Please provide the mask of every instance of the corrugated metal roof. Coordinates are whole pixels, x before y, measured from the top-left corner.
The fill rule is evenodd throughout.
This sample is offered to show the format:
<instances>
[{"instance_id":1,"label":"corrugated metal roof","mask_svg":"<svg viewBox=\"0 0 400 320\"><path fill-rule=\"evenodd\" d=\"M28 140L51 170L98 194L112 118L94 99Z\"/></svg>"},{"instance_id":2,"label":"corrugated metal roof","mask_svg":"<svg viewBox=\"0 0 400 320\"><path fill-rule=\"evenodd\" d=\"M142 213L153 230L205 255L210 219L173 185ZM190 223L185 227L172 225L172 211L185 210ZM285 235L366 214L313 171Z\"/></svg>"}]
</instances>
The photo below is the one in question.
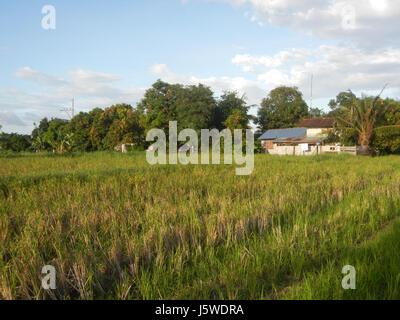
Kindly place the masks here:
<instances>
[{"instance_id":1,"label":"corrugated metal roof","mask_svg":"<svg viewBox=\"0 0 400 320\"><path fill-rule=\"evenodd\" d=\"M305 128L290 128L288 129L275 129L269 130L262 135L259 139L260 140L273 140L283 138L301 138L306 136L307 134L307 129Z\"/></svg>"},{"instance_id":2,"label":"corrugated metal roof","mask_svg":"<svg viewBox=\"0 0 400 320\"><path fill-rule=\"evenodd\" d=\"M314 118L312 119L304 119L298 126L298 127L311 128L333 128L334 120L336 119L332 118Z\"/></svg>"},{"instance_id":3,"label":"corrugated metal roof","mask_svg":"<svg viewBox=\"0 0 400 320\"><path fill-rule=\"evenodd\" d=\"M307 143L311 144L316 143L321 143L325 140L324 139L323 137L303 137L299 138L283 138L277 139L273 142L276 143L292 143L296 144Z\"/></svg>"}]
</instances>

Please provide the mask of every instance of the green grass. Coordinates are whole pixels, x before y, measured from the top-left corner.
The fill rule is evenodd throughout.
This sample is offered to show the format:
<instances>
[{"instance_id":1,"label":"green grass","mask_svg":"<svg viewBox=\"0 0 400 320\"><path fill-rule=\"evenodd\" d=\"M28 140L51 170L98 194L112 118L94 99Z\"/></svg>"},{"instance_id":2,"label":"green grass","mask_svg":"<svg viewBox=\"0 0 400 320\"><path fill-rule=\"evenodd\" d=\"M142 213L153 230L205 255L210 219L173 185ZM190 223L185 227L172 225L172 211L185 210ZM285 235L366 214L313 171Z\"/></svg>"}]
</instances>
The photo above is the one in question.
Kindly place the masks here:
<instances>
[{"instance_id":1,"label":"green grass","mask_svg":"<svg viewBox=\"0 0 400 320\"><path fill-rule=\"evenodd\" d=\"M323 299L400 299L400 157L393 156L374 158L344 156L284 157L256 156L254 173L249 176L235 176L235 166L149 166L143 154L94 153L69 156L40 155L0 156L0 298L9 299ZM51 292L41 289L41 268L49 263L57 268L57 289ZM346 265L353 265L357 272L357 289L348 291L341 289L342 269Z\"/></svg>"}]
</instances>

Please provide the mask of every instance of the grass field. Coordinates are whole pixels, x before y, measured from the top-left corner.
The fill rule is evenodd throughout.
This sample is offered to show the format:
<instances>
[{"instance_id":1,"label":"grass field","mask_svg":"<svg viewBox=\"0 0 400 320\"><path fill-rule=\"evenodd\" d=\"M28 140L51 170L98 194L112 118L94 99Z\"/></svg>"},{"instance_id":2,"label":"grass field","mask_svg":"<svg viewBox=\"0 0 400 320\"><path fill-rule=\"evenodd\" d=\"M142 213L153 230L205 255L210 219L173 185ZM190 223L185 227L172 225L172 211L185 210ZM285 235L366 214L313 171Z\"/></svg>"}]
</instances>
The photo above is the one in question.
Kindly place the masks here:
<instances>
[{"instance_id":1,"label":"grass field","mask_svg":"<svg viewBox=\"0 0 400 320\"><path fill-rule=\"evenodd\" d=\"M249 176L235 176L235 166L148 166L144 154L95 153L75 156L33 155L0 157L0 298L7 299L319 299L400 299L400 157L392 156L377 158L343 156L285 157L256 156L254 173ZM41 288L42 267L51 264L57 269L57 290L48 292ZM352 264L357 270L357 290L342 289L342 268Z\"/></svg>"}]
</instances>

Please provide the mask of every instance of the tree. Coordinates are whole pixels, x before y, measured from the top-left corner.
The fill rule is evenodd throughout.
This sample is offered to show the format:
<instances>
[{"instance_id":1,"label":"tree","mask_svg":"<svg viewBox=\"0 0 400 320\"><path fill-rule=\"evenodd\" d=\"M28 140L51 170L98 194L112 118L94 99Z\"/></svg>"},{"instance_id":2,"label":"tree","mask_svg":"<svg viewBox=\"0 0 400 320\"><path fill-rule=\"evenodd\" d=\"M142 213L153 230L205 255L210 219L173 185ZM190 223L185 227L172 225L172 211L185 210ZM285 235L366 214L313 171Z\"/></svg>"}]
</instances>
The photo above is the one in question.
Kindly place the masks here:
<instances>
[{"instance_id":1,"label":"tree","mask_svg":"<svg viewBox=\"0 0 400 320\"><path fill-rule=\"evenodd\" d=\"M244 127L248 127L249 123L251 117L247 114L250 107L247 105L245 96L239 97L238 93L236 92L225 91L218 101L214 114L213 122L213 126L221 130L227 127L224 123L228 120L228 118L234 114L239 113L241 118L242 123Z\"/></svg>"},{"instance_id":2,"label":"tree","mask_svg":"<svg viewBox=\"0 0 400 320\"><path fill-rule=\"evenodd\" d=\"M36 126L36 123L34 123L35 129L33 130L31 135L34 140L39 136L41 136L47 131L49 126L49 122L47 118L47 116L40 121L39 126Z\"/></svg>"},{"instance_id":3,"label":"tree","mask_svg":"<svg viewBox=\"0 0 400 320\"><path fill-rule=\"evenodd\" d=\"M261 131L265 131L269 129L286 128L295 126L303 119L309 115L308 107L302 96L302 93L295 87L289 87L281 86L271 91L268 97L263 100L257 116L256 123Z\"/></svg>"},{"instance_id":4,"label":"tree","mask_svg":"<svg viewBox=\"0 0 400 320\"><path fill-rule=\"evenodd\" d=\"M87 113L81 112L72 118L68 125L68 132L74 133L74 144L71 148L75 151L80 151L82 152L95 150L92 145L92 142L90 138L90 134L94 119L95 112L91 112Z\"/></svg>"},{"instance_id":5,"label":"tree","mask_svg":"<svg viewBox=\"0 0 400 320\"><path fill-rule=\"evenodd\" d=\"M56 151L61 154L65 152L69 152L73 149L72 148L74 141L73 142L74 134L72 133L61 133L59 139L60 139Z\"/></svg>"},{"instance_id":6,"label":"tree","mask_svg":"<svg viewBox=\"0 0 400 320\"><path fill-rule=\"evenodd\" d=\"M400 125L394 125L392 126L383 126L375 128L374 132L373 145L377 152L381 154L400 154Z\"/></svg>"},{"instance_id":7,"label":"tree","mask_svg":"<svg viewBox=\"0 0 400 320\"><path fill-rule=\"evenodd\" d=\"M348 91L341 92L337 95L335 99L330 100L329 104L328 104L331 110L328 114L329 117L335 117L342 116L342 108L348 108L353 104L354 104L357 99L356 95L349 89Z\"/></svg>"},{"instance_id":8,"label":"tree","mask_svg":"<svg viewBox=\"0 0 400 320\"><path fill-rule=\"evenodd\" d=\"M248 129L249 125L249 119L247 113L242 109L234 109L229 117L223 123L224 127L229 129L232 131L236 129Z\"/></svg>"},{"instance_id":9,"label":"tree","mask_svg":"<svg viewBox=\"0 0 400 320\"><path fill-rule=\"evenodd\" d=\"M34 123L35 128L34 129L31 134L32 140L32 145L33 149L37 151L50 150L51 146L43 139L44 133L48 130L49 126L49 122L47 118L45 117L40 121L39 126L36 126L36 123Z\"/></svg>"},{"instance_id":10,"label":"tree","mask_svg":"<svg viewBox=\"0 0 400 320\"><path fill-rule=\"evenodd\" d=\"M310 108L309 112L309 116L312 118L320 118L325 116L324 112L322 112L324 111L318 108Z\"/></svg>"},{"instance_id":11,"label":"tree","mask_svg":"<svg viewBox=\"0 0 400 320\"><path fill-rule=\"evenodd\" d=\"M399 101L392 99L388 98L380 102L382 104L384 109L383 118L378 119L379 124L378 122L377 126L382 125L390 125L388 126L395 125L400 125L400 101Z\"/></svg>"},{"instance_id":12,"label":"tree","mask_svg":"<svg viewBox=\"0 0 400 320\"><path fill-rule=\"evenodd\" d=\"M143 125L147 131L153 128L158 128L164 130L168 136L169 121L178 121L178 129L191 128L195 130L206 129L213 126L216 104L213 94L210 88L201 84L194 86L185 86L178 84L171 84L158 80L151 88L147 90L143 99L138 105L138 109L142 116L142 121Z\"/></svg>"},{"instance_id":13,"label":"tree","mask_svg":"<svg viewBox=\"0 0 400 320\"><path fill-rule=\"evenodd\" d=\"M95 108L89 112L89 115L91 119L92 124L89 131L90 143L92 150L101 151L99 150L104 150L103 147L102 143L104 138L107 133L107 125L111 125L112 121L108 121L109 123L108 122L104 120L103 113L105 111L100 108Z\"/></svg>"},{"instance_id":14,"label":"tree","mask_svg":"<svg viewBox=\"0 0 400 320\"><path fill-rule=\"evenodd\" d=\"M71 150L73 141L72 142L73 134L68 131L68 121L60 119L52 119L49 123L48 129L43 135L43 140L49 144L53 150L59 153L63 153Z\"/></svg>"},{"instance_id":15,"label":"tree","mask_svg":"<svg viewBox=\"0 0 400 320\"><path fill-rule=\"evenodd\" d=\"M103 141L103 145L105 149L109 150L113 150L117 146L123 143L129 143L137 145L141 145L144 141L144 129L140 122L140 113L129 105L123 105L115 105L116 115L111 125L108 129L108 131Z\"/></svg>"},{"instance_id":16,"label":"tree","mask_svg":"<svg viewBox=\"0 0 400 320\"><path fill-rule=\"evenodd\" d=\"M367 154L371 154L370 146L375 126L379 117L383 110L380 95L375 98L365 97L362 99L357 99L347 105L343 106L341 110L343 115L338 117L337 118L339 125L346 129L354 130L357 134L358 145L362 147Z\"/></svg>"},{"instance_id":17,"label":"tree","mask_svg":"<svg viewBox=\"0 0 400 320\"><path fill-rule=\"evenodd\" d=\"M209 87L200 84L196 86L189 86L184 88L179 92L177 100L175 101L174 108L176 112L176 119L178 122L178 130L186 128L190 128L198 131L209 128L213 126L213 116L215 112L216 102L213 96L213 93Z\"/></svg>"},{"instance_id":18,"label":"tree","mask_svg":"<svg viewBox=\"0 0 400 320\"><path fill-rule=\"evenodd\" d=\"M32 148L36 151L42 151L46 149L46 142L44 140L42 136L39 135L36 137L37 138L32 140Z\"/></svg>"},{"instance_id":19,"label":"tree","mask_svg":"<svg viewBox=\"0 0 400 320\"><path fill-rule=\"evenodd\" d=\"M159 80L153 84L151 88L146 91L144 97L137 106L138 110L142 115L142 122L147 131L153 128L158 128L167 132L169 121L176 120L177 115L175 102L183 89L183 86L177 84L173 85L167 83Z\"/></svg>"},{"instance_id":20,"label":"tree","mask_svg":"<svg viewBox=\"0 0 400 320\"><path fill-rule=\"evenodd\" d=\"M0 136L0 149L5 150L17 152L29 151L31 146L31 139L29 135L23 135L15 133L11 133L9 134L5 133L1 133Z\"/></svg>"}]
</instances>

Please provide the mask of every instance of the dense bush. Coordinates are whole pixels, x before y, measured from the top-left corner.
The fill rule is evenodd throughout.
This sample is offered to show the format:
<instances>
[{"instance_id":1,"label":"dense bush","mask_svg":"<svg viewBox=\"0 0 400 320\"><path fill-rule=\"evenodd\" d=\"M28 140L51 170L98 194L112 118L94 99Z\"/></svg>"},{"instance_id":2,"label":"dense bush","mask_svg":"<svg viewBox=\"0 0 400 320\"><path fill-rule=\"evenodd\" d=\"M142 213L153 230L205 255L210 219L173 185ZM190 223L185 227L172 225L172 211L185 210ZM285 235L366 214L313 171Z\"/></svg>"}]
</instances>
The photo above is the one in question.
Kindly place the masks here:
<instances>
[{"instance_id":1,"label":"dense bush","mask_svg":"<svg viewBox=\"0 0 400 320\"><path fill-rule=\"evenodd\" d=\"M15 133L8 134L6 133L1 133L0 136L0 151L4 152L5 151L21 152L26 151L31 151L31 139L29 135L22 135Z\"/></svg>"},{"instance_id":2,"label":"dense bush","mask_svg":"<svg viewBox=\"0 0 400 320\"><path fill-rule=\"evenodd\" d=\"M340 142L342 145L347 146L353 146L357 144L357 133L354 129L350 128L336 128L332 130L329 130L327 139L324 142L328 144Z\"/></svg>"},{"instance_id":3,"label":"dense bush","mask_svg":"<svg viewBox=\"0 0 400 320\"><path fill-rule=\"evenodd\" d=\"M385 126L383 127L379 127L375 129L374 134L373 145L377 152L382 154L393 153L400 154L400 126Z\"/></svg>"}]
</instances>

